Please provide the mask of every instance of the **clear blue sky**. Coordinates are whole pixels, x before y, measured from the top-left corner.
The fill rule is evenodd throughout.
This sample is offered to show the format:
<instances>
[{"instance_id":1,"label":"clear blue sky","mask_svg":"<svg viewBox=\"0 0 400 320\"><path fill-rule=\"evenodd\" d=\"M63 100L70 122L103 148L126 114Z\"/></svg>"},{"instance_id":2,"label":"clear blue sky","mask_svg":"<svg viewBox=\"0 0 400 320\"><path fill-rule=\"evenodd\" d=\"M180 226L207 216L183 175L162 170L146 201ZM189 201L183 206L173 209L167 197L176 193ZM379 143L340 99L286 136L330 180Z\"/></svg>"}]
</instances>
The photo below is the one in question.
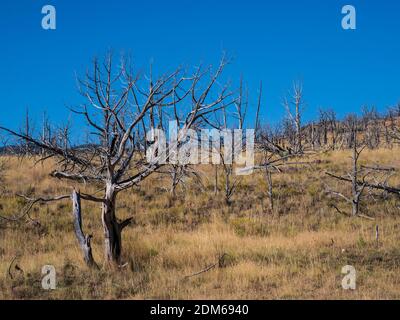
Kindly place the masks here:
<instances>
[{"instance_id":1,"label":"clear blue sky","mask_svg":"<svg viewBox=\"0 0 400 320\"><path fill-rule=\"evenodd\" d=\"M340 116L360 109L361 105L374 105L381 110L400 101L400 1L388 0L317 0L243 1L213 0L192 1L186 0L154 1L120 0L107 1L47 0L3 0L0 4L0 31L1 39L0 62L0 124L17 129L23 117L28 106L31 114L38 122L45 109L54 122L64 122L70 114L65 105L75 105L82 101L76 92L74 72L83 73L94 55L103 54L109 49L131 53L137 66L146 67L152 58L158 71L166 71L180 64L217 63L223 50L235 58L226 74L237 82L242 74L248 83L255 103L259 80L264 82L263 118L275 122L283 115L281 99L294 80L303 80L307 106L305 119L315 118L319 107L334 107ZM341 27L341 7L346 4L353 4L357 10L357 31L344 31ZM57 10L57 31L46 31L41 28L41 7L47 4L53 4Z\"/></svg>"}]
</instances>

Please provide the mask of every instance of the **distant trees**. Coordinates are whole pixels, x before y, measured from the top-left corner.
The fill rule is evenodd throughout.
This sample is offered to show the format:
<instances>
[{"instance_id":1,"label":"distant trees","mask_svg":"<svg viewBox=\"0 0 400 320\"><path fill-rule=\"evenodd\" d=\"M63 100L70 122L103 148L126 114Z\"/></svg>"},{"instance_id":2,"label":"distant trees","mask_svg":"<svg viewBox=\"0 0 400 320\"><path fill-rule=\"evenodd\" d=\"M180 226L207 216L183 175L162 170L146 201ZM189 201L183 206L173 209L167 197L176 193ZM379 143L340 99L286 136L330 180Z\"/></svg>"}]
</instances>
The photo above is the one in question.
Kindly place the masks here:
<instances>
[{"instance_id":1,"label":"distant trees","mask_svg":"<svg viewBox=\"0 0 400 320\"><path fill-rule=\"evenodd\" d=\"M267 188L266 192L268 197L269 201L270 212L273 213L275 209L274 186L273 177L273 173L280 173L282 167L288 164L288 161L291 157L300 156L300 154L296 154L285 148L275 141L273 131L266 127L260 129L260 137L257 142L257 148L260 153L259 156L259 162L255 169L262 170Z\"/></svg>"},{"instance_id":2,"label":"distant trees","mask_svg":"<svg viewBox=\"0 0 400 320\"><path fill-rule=\"evenodd\" d=\"M260 86L258 102L255 120L256 136L257 163L253 169L262 171L267 188L266 192L269 200L269 210L272 214L275 210L274 186L273 177L273 173L281 173L283 167L293 164L289 161L291 158L302 157L304 154L305 148L303 144L304 130L301 126L302 109L304 104L301 84L295 82L291 99L285 98L283 104L287 112L288 116L284 118L280 127L271 128L265 123L263 127L259 123L259 118L261 111L262 85Z\"/></svg>"},{"instance_id":3,"label":"distant trees","mask_svg":"<svg viewBox=\"0 0 400 320\"><path fill-rule=\"evenodd\" d=\"M386 140L392 142L392 141L397 144L400 143L400 103L398 103L396 107L389 108L385 126L386 132Z\"/></svg>"},{"instance_id":4,"label":"distant trees","mask_svg":"<svg viewBox=\"0 0 400 320\"><path fill-rule=\"evenodd\" d=\"M155 77L151 68L148 78L134 71L128 59L122 59L118 66L110 53L101 61L94 59L92 68L83 79L78 80L80 92L86 102L70 110L84 120L87 135L83 143L72 143L70 122L59 128L53 128L44 114L40 134L35 134L27 111L23 128L18 132L5 127L0 127L2 131L17 139L20 144L18 150L26 155L33 154L43 161L55 158L56 168L50 175L55 178L92 185L98 188L102 194L87 194L74 190L72 195L60 195L53 198L26 198L30 203L29 209L35 203L73 199L75 232L87 264L91 266L96 265L91 252L90 235L85 235L82 229L81 199L100 204L104 235L105 260L115 264L121 263L122 243L122 231L132 222L132 216L121 220L116 213L118 194L138 185L155 172L167 174L170 179L169 192L175 198L178 185L184 186L190 176L200 183L201 179L192 165L176 161L178 149L188 143L189 130L203 127L212 128L224 133L232 120L239 130L244 129L249 104L248 93L241 80L238 94L234 94L228 85L222 85L220 78L228 62L224 57L217 68L197 68L191 73L179 68L167 74ZM365 147L373 149L380 146L384 130L386 143L400 142L400 105L390 109L385 117L381 117L375 108L364 107L360 118L350 113L340 122L334 109L320 109L318 120L308 124L303 122L303 112L305 104L302 83L295 82L291 91L282 103L287 115L279 127L272 129L260 121L262 89L261 83L254 123L258 159L254 169L263 171L267 188L266 192L272 213L275 207L273 174L282 172L282 167L299 164L298 158L305 156L310 147L314 154L320 150L346 148L352 150L352 168L345 177L327 173L331 177L351 184L351 193L347 196L337 191L329 190L352 205L351 216L359 216L361 199L366 188L398 194L398 188L388 186L387 181L372 183L365 179L373 172L360 167L359 158ZM218 157L220 164L214 164L214 194L222 191L226 204L231 204L232 197L242 179L235 176L232 158L238 157L236 143L242 145L244 139L235 137L232 150L227 150L226 146L212 150L213 157ZM161 151L158 130L165 130L166 122L174 120L179 129L176 144L167 144L167 152ZM155 157L149 162L144 157L149 151ZM220 146L222 139L218 136L215 146ZM223 183L222 189L218 188L219 180ZM228 112L229 107L233 107L233 112Z\"/></svg>"},{"instance_id":5,"label":"distant trees","mask_svg":"<svg viewBox=\"0 0 400 320\"><path fill-rule=\"evenodd\" d=\"M242 151L244 122L245 122L248 105L248 93L244 91L243 78L240 82L238 97L234 104L230 113L227 108L222 109L216 114L217 118L217 122L214 128L220 133L216 135L212 135L212 148L211 152L214 159L214 193L216 194L221 191L223 195L226 204L229 205L234 194L241 181L241 177L236 176L234 168L234 162L238 160L241 155L238 150ZM237 128L239 134L232 133L232 131L228 129L230 125ZM220 187L218 186L219 181L224 185ZM223 176L219 179L220 175L221 171ZM229 124L229 120L234 123Z\"/></svg>"},{"instance_id":6,"label":"distant trees","mask_svg":"<svg viewBox=\"0 0 400 320\"><path fill-rule=\"evenodd\" d=\"M338 123L336 113L333 109L323 109L319 108L319 118L317 134L317 140L319 146L329 146L329 148L335 149L336 147L338 135Z\"/></svg>"}]
</instances>

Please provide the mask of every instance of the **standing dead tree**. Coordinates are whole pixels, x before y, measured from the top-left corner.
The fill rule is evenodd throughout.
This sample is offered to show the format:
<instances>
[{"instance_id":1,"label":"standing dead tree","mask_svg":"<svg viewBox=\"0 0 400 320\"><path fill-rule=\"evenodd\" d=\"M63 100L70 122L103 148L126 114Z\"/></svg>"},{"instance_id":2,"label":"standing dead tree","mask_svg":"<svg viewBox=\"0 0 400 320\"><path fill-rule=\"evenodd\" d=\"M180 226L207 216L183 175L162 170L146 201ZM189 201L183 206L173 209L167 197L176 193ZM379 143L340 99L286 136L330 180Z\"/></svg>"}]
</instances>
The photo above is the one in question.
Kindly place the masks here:
<instances>
[{"instance_id":1,"label":"standing dead tree","mask_svg":"<svg viewBox=\"0 0 400 320\"><path fill-rule=\"evenodd\" d=\"M258 165L253 168L256 170L260 170L264 171L265 180L267 185L267 193L270 205L270 211L274 213L275 206L275 202L273 188L274 188L273 177L273 173L282 173L284 167L292 165L307 164L296 161L289 161L292 159L304 156L303 152L296 153L292 150L285 147L276 142L276 139L273 132L267 128L260 130L258 142L257 143L257 149L259 152L260 159Z\"/></svg>"},{"instance_id":2,"label":"standing dead tree","mask_svg":"<svg viewBox=\"0 0 400 320\"><path fill-rule=\"evenodd\" d=\"M359 167L359 159L361 154L365 147L365 145L359 148L358 144L357 133L357 128L355 120L351 126L352 139L353 143L352 154L352 170L348 175L351 182L351 197L348 197L337 191L333 191L328 185L328 192L339 197L340 197L350 203L352 207L351 216L359 216L360 206L360 201L366 186L365 179L369 172L363 175L362 180L363 182L360 186L359 181L359 175L361 174L361 170ZM338 177L330 173L326 174L336 179L340 177ZM337 211L343 213L338 207L334 206Z\"/></svg>"},{"instance_id":3,"label":"standing dead tree","mask_svg":"<svg viewBox=\"0 0 400 320\"><path fill-rule=\"evenodd\" d=\"M217 68L197 68L190 74L181 68L155 79L152 74L146 78L134 72L127 59L122 59L118 66L114 62L113 57L110 53L103 61L94 60L92 70L88 71L84 79L79 80L80 91L86 102L77 108L71 109L73 113L83 118L90 133L90 139L86 144L75 147L68 143L61 146L43 135L36 136L32 133L17 132L5 127L0 129L17 139L34 145L41 150L47 151L39 160L55 159L55 169L50 175L56 178L92 185L101 190L102 196L95 194L80 194L80 198L101 204L102 210L101 214L104 233L105 260L117 265L121 263L122 243L122 231L132 222L132 217L121 220L116 215L118 194L136 186L166 164L170 156L186 143L188 130L205 124L211 114L237 101L227 85L221 85L219 79L228 61L224 57ZM169 113L174 106L179 112L179 134L174 146L169 145L169 153L159 151L159 143L151 138L161 120L155 116L155 112L159 107ZM151 161L145 161L143 148L138 148L138 136L150 138L154 156ZM90 248L90 239L79 232L80 243ZM71 199L70 194L53 199Z\"/></svg>"},{"instance_id":4,"label":"standing dead tree","mask_svg":"<svg viewBox=\"0 0 400 320\"><path fill-rule=\"evenodd\" d=\"M224 177L224 191L225 203L230 206L231 202L231 199L236 189L241 181L241 177L234 177L234 173L233 158L234 156L232 148L233 147L232 143L227 143L230 139L232 142L232 137L230 133L226 132L229 136L224 136L224 144L222 148L218 147L214 148L213 152L217 152L219 155L222 169ZM236 105L238 118L239 120L239 128L243 122L241 114L241 97ZM220 129L223 133L227 128L227 118L226 109L222 110L223 114L223 123ZM212 144L218 146L218 143L214 143ZM238 143L235 140L234 143ZM242 141L239 142L242 143Z\"/></svg>"},{"instance_id":5,"label":"standing dead tree","mask_svg":"<svg viewBox=\"0 0 400 320\"><path fill-rule=\"evenodd\" d=\"M75 233L84 256L84 260L89 267L94 267L98 268L98 267L94 259L92 254L91 241L92 235L85 235L82 228L81 200L81 194L74 189L72 195L73 211L74 223L74 227Z\"/></svg>"},{"instance_id":6,"label":"standing dead tree","mask_svg":"<svg viewBox=\"0 0 400 320\"><path fill-rule=\"evenodd\" d=\"M283 123L283 132L279 127L272 130L267 124L261 128L258 120L260 115L262 94L262 86L260 86L256 116L255 128L257 157L258 164L251 169L256 170L260 170L264 172L265 179L267 186L267 194L269 199L270 211L274 213L275 203L274 194L273 190L274 186L273 179L273 173L281 173L283 167L293 164L289 159L302 156L304 151L302 146L296 153L296 148L293 149L286 146L285 141L295 141L300 137L296 134L292 137L293 122L289 120ZM296 101L298 102L298 111L300 112L301 99ZM300 120L300 114L296 117ZM294 145L296 146L296 141Z\"/></svg>"},{"instance_id":7,"label":"standing dead tree","mask_svg":"<svg viewBox=\"0 0 400 320\"><path fill-rule=\"evenodd\" d=\"M379 147L381 138L382 121L381 120L378 113L374 107L369 108L365 105L362 109L362 114L361 123L364 134L364 142L370 150Z\"/></svg>"},{"instance_id":8,"label":"standing dead tree","mask_svg":"<svg viewBox=\"0 0 400 320\"><path fill-rule=\"evenodd\" d=\"M283 104L286 110L290 120L293 125L295 129L295 134L294 149L295 153L301 152L303 148L302 145L302 113L304 105L303 96L303 88L301 83L295 82L293 86L293 92L289 94L290 98L284 97Z\"/></svg>"},{"instance_id":9,"label":"standing dead tree","mask_svg":"<svg viewBox=\"0 0 400 320\"><path fill-rule=\"evenodd\" d=\"M243 179L239 176L235 176L235 172L233 163L235 160L240 163L243 142L244 138L242 130L244 129L244 124L246 117L248 106L248 92L244 93L243 81L241 78L238 98L233 105L232 116L233 120L237 121L237 126L238 130L232 135L231 130L228 130L228 112L227 108L222 109L218 114L216 114L218 124L215 128L223 135L212 136L212 158L216 157L216 163L214 163L214 194L217 194L218 190L218 169L222 168L224 187L223 185L225 203L229 206L232 202L231 201L234 194ZM223 140L223 146L220 145Z\"/></svg>"},{"instance_id":10,"label":"standing dead tree","mask_svg":"<svg viewBox=\"0 0 400 320\"><path fill-rule=\"evenodd\" d=\"M388 181L394 174L394 168L389 168L378 166L359 165L360 155L368 144L359 145L359 139L357 136L357 119L354 117L352 122L348 122L352 126L348 129L352 135L352 168L351 172L346 175L348 176L340 176L327 172L325 173L330 177L340 181L346 182L351 184L351 196L348 197L338 191L334 191L327 185L328 192L341 198L352 205L351 217L358 216L368 218L367 216L360 214L360 203L366 188L370 190L377 190L393 194L400 195L400 189L389 185ZM337 206L333 206L338 212L343 213Z\"/></svg>"},{"instance_id":11,"label":"standing dead tree","mask_svg":"<svg viewBox=\"0 0 400 320\"><path fill-rule=\"evenodd\" d=\"M170 184L169 191L172 199L176 199L176 191L179 185L186 191L186 185L187 181L191 178L195 179L198 185L202 187L203 186L201 177L194 166L190 163L183 163L179 161L170 161L170 163L162 169L159 173L163 174L170 178ZM164 111L162 108L158 108L156 113L159 119L159 123L158 128L165 131L164 120ZM173 119L177 125L180 121L178 114L177 105L174 99L173 108ZM153 123L152 127L156 126ZM152 118L154 123L154 118L153 116Z\"/></svg>"},{"instance_id":12,"label":"standing dead tree","mask_svg":"<svg viewBox=\"0 0 400 320\"><path fill-rule=\"evenodd\" d=\"M169 164L163 169L158 172L170 177L170 183L169 192L173 199L175 199L177 195L177 189L180 185L183 190L187 190L187 181L190 179L194 179L197 186L203 187L201 176L194 166L187 164Z\"/></svg>"},{"instance_id":13,"label":"standing dead tree","mask_svg":"<svg viewBox=\"0 0 400 320\"><path fill-rule=\"evenodd\" d=\"M381 166L359 165L359 158L365 147L374 148L379 145L381 129L382 126L387 127L386 122L382 125L382 121L387 121L379 118L378 114L374 108L364 108L361 120L355 115L348 115L344 121L341 129L343 133L343 144L352 149L352 170L345 176L340 176L327 172L327 175L337 180L351 184L351 196L347 197L342 193L333 190L327 185L328 192L341 198L352 205L351 216L358 216L367 217L360 214L360 205L365 189L368 189L371 195L371 190L383 191L386 194L390 193L400 196L400 189L389 185L389 180L394 174L394 168L382 168ZM391 130L393 140L396 136L395 130ZM333 206L338 212L343 213L338 207ZM360 137L364 142L359 143Z\"/></svg>"},{"instance_id":14,"label":"standing dead tree","mask_svg":"<svg viewBox=\"0 0 400 320\"><path fill-rule=\"evenodd\" d=\"M400 144L400 103L395 107L393 107L389 109L388 113L388 117L387 124L385 123L387 142L392 142L396 144Z\"/></svg>"},{"instance_id":15,"label":"standing dead tree","mask_svg":"<svg viewBox=\"0 0 400 320\"><path fill-rule=\"evenodd\" d=\"M335 149L337 143L338 137L338 123L336 113L333 109L319 109L319 134L320 132L319 140L320 144L327 146L332 149Z\"/></svg>"}]
</instances>

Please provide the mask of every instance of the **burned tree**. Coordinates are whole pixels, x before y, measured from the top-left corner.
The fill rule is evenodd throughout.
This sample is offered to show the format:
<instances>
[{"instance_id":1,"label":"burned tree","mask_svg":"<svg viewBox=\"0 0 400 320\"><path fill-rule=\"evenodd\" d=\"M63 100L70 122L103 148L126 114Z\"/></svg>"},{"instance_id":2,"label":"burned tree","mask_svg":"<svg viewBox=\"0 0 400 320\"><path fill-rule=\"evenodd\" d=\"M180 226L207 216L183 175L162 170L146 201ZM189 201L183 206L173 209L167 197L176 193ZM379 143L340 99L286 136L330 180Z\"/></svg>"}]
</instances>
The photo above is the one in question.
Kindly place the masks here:
<instances>
[{"instance_id":1,"label":"burned tree","mask_svg":"<svg viewBox=\"0 0 400 320\"><path fill-rule=\"evenodd\" d=\"M78 183L84 183L96 186L102 193L101 197L94 194L80 194L80 198L101 204L104 235L105 255L106 261L117 264L121 263L122 241L122 231L131 223L132 217L122 220L118 219L116 208L119 193L138 185L152 174L165 165L173 152L185 144L188 130L206 124L209 116L214 112L222 109L236 101L228 86L221 86L219 79L228 61L224 57L215 71L212 67L206 68L197 68L190 74L181 68L156 78L151 73L147 78L133 72L128 59L122 59L118 67L110 53L102 62L95 58L92 68L83 79L79 79L79 89L86 102L79 106L71 109L74 114L82 117L89 132L89 139L83 144L57 143L46 135L36 135L22 131L18 132L4 127L0 129L21 141L29 143L46 152L38 155L41 161L55 159L55 170L51 173L52 177ZM179 134L174 146L168 145L169 153L158 152L159 144L154 138L154 132L160 125L163 120L157 117L156 110L163 109L166 115L171 115L171 108L179 111ZM146 138L151 145L155 156L148 162L144 156L144 151L147 147ZM86 239L80 231L78 238ZM71 197L63 196L54 199L66 199Z\"/></svg>"},{"instance_id":2,"label":"burned tree","mask_svg":"<svg viewBox=\"0 0 400 320\"><path fill-rule=\"evenodd\" d=\"M359 183L360 170L359 165L359 159L361 154L365 147L365 145L360 147L358 144L356 120L351 125L350 129L352 136L353 145L352 152L352 170L348 175L350 179L351 183L351 197L348 197L343 194L339 192L335 191L328 187L328 191L334 195L340 197L345 200L352 205L351 217L352 216L354 217L359 215L360 205L361 198L366 186L365 179L368 173L364 174L362 178L362 184ZM326 173L330 176L336 179L342 178L330 173ZM341 212L335 205L334 207L337 211Z\"/></svg>"},{"instance_id":3,"label":"burned tree","mask_svg":"<svg viewBox=\"0 0 400 320\"><path fill-rule=\"evenodd\" d=\"M326 172L327 175L337 180L351 184L351 196L347 196L342 193L333 190L327 184L327 192L343 199L352 206L351 215L352 217L358 216L366 218L370 218L370 217L360 214L360 205L365 190L376 190L397 195L398 197L400 194L400 189L393 187L388 184L389 179L394 175L394 168L388 168L379 166L361 165L359 163L360 156L363 151L368 145L365 143L359 143L358 130L358 121L356 117L352 117L347 123L350 127L347 130L351 133L352 149L352 170L345 176L339 176L329 172ZM338 212L343 213L337 206L333 205L333 206Z\"/></svg>"},{"instance_id":4,"label":"burned tree","mask_svg":"<svg viewBox=\"0 0 400 320\"><path fill-rule=\"evenodd\" d=\"M221 169L223 176L221 180L223 183L224 198L227 205L232 204L231 199L241 182L242 178L234 175L241 175L238 170L234 168L234 161L238 164L242 164L242 148L244 140L247 142L247 133L245 138L243 134L244 124L248 107L248 96L247 89L244 94L243 81L241 78L238 98L233 105L233 110L228 114L228 108L221 109L216 115L216 125L213 126L213 130L211 134L211 152L213 160L214 170L214 194L217 194L219 190L218 185L218 179L219 169ZM229 114L233 119L237 124L237 130L232 131L228 129L229 124ZM208 144L209 137L202 137L202 143L206 142ZM208 162L208 155L204 161Z\"/></svg>"},{"instance_id":5,"label":"burned tree","mask_svg":"<svg viewBox=\"0 0 400 320\"><path fill-rule=\"evenodd\" d=\"M285 97L283 103L292 126L293 126L295 131L294 146L293 150L297 153L301 152L303 148L302 145L302 113L304 105L303 96L303 88L301 83L295 82L293 85L293 92L289 94L289 98Z\"/></svg>"},{"instance_id":6,"label":"burned tree","mask_svg":"<svg viewBox=\"0 0 400 320\"><path fill-rule=\"evenodd\" d=\"M256 116L255 129L256 143L256 148L258 152L258 164L251 169L255 170L259 170L263 171L267 188L266 194L267 193L271 212L274 212L275 205L273 187L274 189L273 178L273 173L278 173L282 172L281 168L287 165L290 165L289 159L303 155L302 151L297 151L285 146L284 142L285 140L293 141L288 133L292 132L293 124L291 120L284 122L283 131L278 127L273 130L267 125L260 127L258 119L261 111L262 88L261 84L260 86ZM297 134L294 138L294 141L296 141Z\"/></svg>"},{"instance_id":7,"label":"burned tree","mask_svg":"<svg viewBox=\"0 0 400 320\"><path fill-rule=\"evenodd\" d=\"M276 133L267 127L264 127L260 132L260 137L257 142L257 149L259 152L260 158L258 165L255 166L254 169L263 171L267 187L267 191L270 207L270 211L274 212L275 207L273 174L278 173L282 173L285 167L293 165L302 165L306 164L305 162L291 161L290 160L304 156L304 152L295 152L291 149L281 145L276 137L280 133Z\"/></svg>"},{"instance_id":8,"label":"burned tree","mask_svg":"<svg viewBox=\"0 0 400 320\"><path fill-rule=\"evenodd\" d=\"M400 126L399 128L400 120L400 103L395 107L389 108L388 115L389 120L388 118L387 124L385 124L387 142L392 142L396 144L400 143Z\"/></svg>"},{"instance_id":9,"label":"burned tree","mask_svg":"<svg viewBox=\"0 0 400 320\"><path fill-rule=\"evenodd\" d=\"M319 140L323 139L321 143L325 146L329 145L330 141L330 148L335 149L337 143L338 133L338 123L336 113L333 109L319 109L319 127L320 135Z\"/></svg>"}]
</instances>

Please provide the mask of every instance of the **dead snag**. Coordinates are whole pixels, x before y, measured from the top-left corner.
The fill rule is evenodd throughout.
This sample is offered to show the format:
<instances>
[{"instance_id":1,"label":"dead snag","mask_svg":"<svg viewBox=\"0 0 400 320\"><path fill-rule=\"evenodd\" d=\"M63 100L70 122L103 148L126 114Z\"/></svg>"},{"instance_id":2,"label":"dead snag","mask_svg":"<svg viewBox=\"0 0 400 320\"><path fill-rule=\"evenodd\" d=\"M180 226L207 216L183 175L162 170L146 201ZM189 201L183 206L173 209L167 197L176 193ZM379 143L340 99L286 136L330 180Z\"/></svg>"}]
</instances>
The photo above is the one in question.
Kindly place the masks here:
<instances>
[{"instance_id":1,"label":"dead snag","mask_svg":"<svg viewBox=\"0 0 400 320\"><path fill-rule=\"evenodd\" d=\"M341 193L333 190L328 186L328 192L332 194L342 198L352 206L351 216L355 217L360 215L359 214L361 198L365 189L366 185L365 179L369 172L368 172L363 176L361 185L359 182L359 177L361 170L358 165L360 156L365 147L365 145L359 148L357 141L357 121L356 119L350 124L350 128L353 144L352 151L352 170L348 174L349 178L349 182L351 182L351 195L352 196L348 197ZM327 173L330 177L336 178L336 176L331 174ZM334 208L340 212L340 210L336 207Z\"/></svg>"},{"instance_id":2,"label":"dead snag","mask_svg":"<svg viewBox=\"0 0 400 320\"><path fill-rule=\"evenodd\" d=\"M82 228L81 202L80 200L81 198L80 193L74 189L72 195L73 213L75 234L84 255L84 260L86 264L90 267L99 268L95 261L92 254L91 241L92 235L85 235Z\"/></svg>"}]
</instances>

